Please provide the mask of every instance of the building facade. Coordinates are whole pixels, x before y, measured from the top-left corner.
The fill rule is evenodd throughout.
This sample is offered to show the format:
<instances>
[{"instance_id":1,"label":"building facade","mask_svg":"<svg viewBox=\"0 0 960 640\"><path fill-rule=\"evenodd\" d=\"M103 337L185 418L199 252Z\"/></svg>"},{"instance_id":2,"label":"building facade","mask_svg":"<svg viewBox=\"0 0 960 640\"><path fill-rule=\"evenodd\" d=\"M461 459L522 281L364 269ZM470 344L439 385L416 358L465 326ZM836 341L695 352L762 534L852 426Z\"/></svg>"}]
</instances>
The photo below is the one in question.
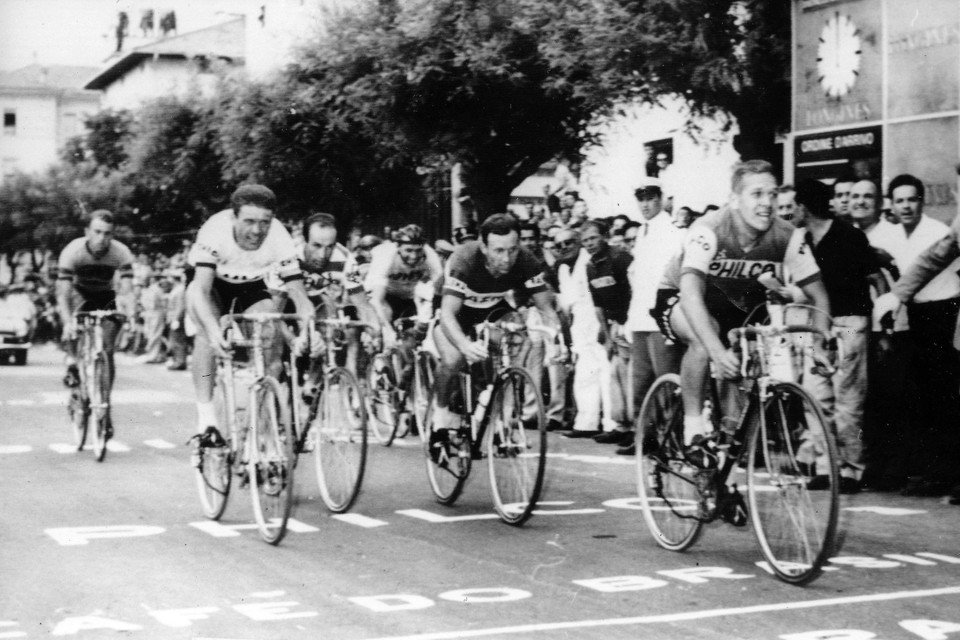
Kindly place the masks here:
<instances>
[{"instance_id":1,"label":"building facade","mask_svg":"<svg viewBox=\"0 0 960 640\"><path fill-rule=\"evenodd\" d=\"M910 173L925 181L926 191L925 213L947 222L957 213L955 168L960 157L960 1L945 0L794 0L792 133L785 151L785 170L790 180L810 177L829 181L847 167L860 176L875 179L883 189L896 174Z\"/></svg>"},{"instance_id":2,"label":"building facade","mask_svg":"<svg viewBox=\"0 0 960 640\"><path fill-rule=\"evenodd\" d=\"M100 106L100 95L96 92L83 90L83 82L96 70L85 67L32 65L15 71L0 73L0 111L3 115L3 129L0 133L0 182L18 172L39 172L58 161L60 150L68 139L83 132L84 118L98 111Z\"/></svg>"}]
</instances>

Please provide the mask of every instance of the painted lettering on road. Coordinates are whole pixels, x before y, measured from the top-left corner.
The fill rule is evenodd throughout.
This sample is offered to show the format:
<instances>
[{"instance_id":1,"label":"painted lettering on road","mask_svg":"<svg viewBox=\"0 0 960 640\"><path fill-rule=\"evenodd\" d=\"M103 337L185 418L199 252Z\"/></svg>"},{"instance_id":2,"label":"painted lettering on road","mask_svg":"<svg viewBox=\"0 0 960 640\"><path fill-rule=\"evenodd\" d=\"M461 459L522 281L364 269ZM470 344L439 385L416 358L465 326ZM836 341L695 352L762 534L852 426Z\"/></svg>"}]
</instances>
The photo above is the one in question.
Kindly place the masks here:
<instances>
[{"instance_id":1,"label":"painted lettering on road","mask_svg":"<svg viewBox=\"0 0 960 640\"><path fill-rule=\"evenodd\" d=\"M237 537L241 535L240 531L251 530L255 530L259 527L256 523L231 525L226 525L216 521L200 521L189 523L189 526L193 527L216 538ZM287 530L296 533L310 533L319 532L318 528L299 521L293 518L289 518L287 524ZM272 526L279 526L279 522L275 522Z\"/></svg>"},{"instance_id":2,"label":"painted lettering on road","mask_svg":"<svg viewBox=\"0 0 960 640\"><path fill-rule=\"evenodd\" d=\"M117 526L97 526L77 527L55 528L45 529L45 533L63 546L75 546L88 545L91 540L143 537L162 534L166 530L162 527L145 525L119 525Z\"/></svg>"}]
</instances>

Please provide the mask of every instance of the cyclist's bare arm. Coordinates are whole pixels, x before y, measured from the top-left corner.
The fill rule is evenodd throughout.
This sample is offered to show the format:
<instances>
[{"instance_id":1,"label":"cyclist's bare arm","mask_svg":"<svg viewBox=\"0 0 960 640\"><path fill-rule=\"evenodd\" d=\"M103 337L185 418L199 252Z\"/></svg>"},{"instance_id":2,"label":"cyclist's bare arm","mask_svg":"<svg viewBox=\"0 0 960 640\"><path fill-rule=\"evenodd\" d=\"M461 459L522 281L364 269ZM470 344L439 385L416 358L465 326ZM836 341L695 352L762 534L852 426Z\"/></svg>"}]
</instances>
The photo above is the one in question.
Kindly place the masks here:
<instances>
[{"instance_id":1,"label":"cyclist's bare arm","mask_svg":"<svg viewBox=\"0 0 960 640\"><path fill-rule=\"evenodd\" d=\"M74 286L72 280L60 278L56 282L56 295L58 312L60 316L61 322L65 329L69 327L72 323L73 309L71 305L74 297Z\"/></svg>"},{"instance_id":2,"label":"cyclist's bare arm","mask_svg":"<svg viewBox=\"0 0 960 640\"><path fill-rule=\"evenodd\" d=\"M220 328L218 315L213 302L213 285L216 275L215 268L197 265L194 278L191 284L192 295L189 301L199 328L203 333L215 354L222 357L226 356L230 347Z\"/></svg>"},{"instance_id":3,"label":"cyclist's bare arm","mask_svg":"<svg viewBox=\"0 0 960 640\"><path fill-rule=\"evenodd\" d=\"M824 313L818 314L813 314L815 325L820 329L826 333L830 331L830 314L831 312L829 300L826 290L821 280L817 279L802 286L801 288L806 296L811 299L812 305Z\"/></svg>"},{"instance_id":4,"label":"cyclist's bare arm","mask_svg":"<svg viewBox=\"0 0 960 640\"><path fill-rule=\"evenodd\" d=\"M381 327L385 337L389 338L388 342L393 342L395 338L395 333L392 328L392 318L386 302L386 284L377 283L370 288L369 303L372 308Z\"/></svg>"},{"instance_id":5,"label":"cyclist's bare arm","mask_svg":"<svg viewBox=\"0 0 960 640\"><path fill-rule=\"evenodd\" d=\"M739 359L731 352L726 349L715 327L706 305L704 298L706 287L706 281L704 275L694 272L683 273L680 282L680 306L686 320L695 337L699 340L706 350L710 358L714 363L723 378L735 378L739 373Z\"/></svg>"},{"instance_id":6,"label":"cyclist's bare arm","mask_svg":"<svg viewBox=\"0 0 960 640\"><path fill-rule=\"evenodd\" d=\"M563 328L563 324L561 318L556 309L556 302L555 297L552 291L547 290L532 295L532 301L540 313L546 325L561 332Z\"/></svg>"},{"instance_id":7,"label":"cyclist's bare arm","mask_svg":"<svg viewBox=\"0 0 960 640\"><path fill-rule=\"evenodd\" d=\"M457 296L449 295L443 295L440 312L440 327L444 334L456 349L465 356L470 363L485 359L488 355L486 348L481 344L472 342L459 325L457 317L463 305L463 300Z\"/></svg>"},{"instance_id":8,"label":"cyclist's bare arm","mask_svg":"<svg viewBox=\"0 0 960 640\"><path fill-rule=\"evenodd\" d=\"M381 323L378 315L365 292L362 290L354 293L348 294L347 299L357 310L360 320L372 327L378 327Z\"/></svg>"}]
</instances>

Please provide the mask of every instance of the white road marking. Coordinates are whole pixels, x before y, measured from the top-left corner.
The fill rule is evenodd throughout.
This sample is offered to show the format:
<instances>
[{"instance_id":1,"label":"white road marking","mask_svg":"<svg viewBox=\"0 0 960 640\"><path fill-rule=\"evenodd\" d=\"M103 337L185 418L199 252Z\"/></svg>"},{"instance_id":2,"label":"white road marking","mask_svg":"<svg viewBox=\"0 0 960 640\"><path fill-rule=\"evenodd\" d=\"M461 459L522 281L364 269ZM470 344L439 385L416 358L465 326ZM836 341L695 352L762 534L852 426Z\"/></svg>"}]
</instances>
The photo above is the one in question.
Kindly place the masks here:
<instances>
[{"instance_id":1,"label":"white road marking","mask_svg":"<svg viewBox=\"0 0 960 640\"><path fill-rule=\"evenodd\" d=\"M375 640L453 640L463 638L471 638L576 629L673 623L788 610L799 610L855 604L952 595L960 595L960 586L945 588L875 594L803 601L795 601L751 606L657 615L532 624L480 629L439 632L402 636L386 636Z\"/></svg>"},{"instance_id":2,"label":"white road marking","mask_svg":"<svg viewBox=\"0 0 960 640\"><path fill-rule=\"evenodd\" d=\"M112 440L107 441L107 450L111 452L120 453L130 452L130 447L122 442L111 439Z\"/></svg>"},{"instance_id":3,"label":"white road marking","mask_svg":"<svg viewBox=\"0 0 960 640\"><path fill-rule=\"evenodd\" d=\"M151 439L143 441L145 445L159 449L169 449L177 447L174 444L162 439Z\"/></svg>"},{"instance_id":4,"label":"white road marking","mask_svg":"<svg viewBox=\"0 0 960 640\"><path fill-rule=\"evenodd\" d=\"M333 519L365 528L373 528L388 525L388 522L359 514L353 513L349 513L345 514L336 514L332 516Z\"/></svg>"},{"instance_id":5,"label":"white road marking","mask_svg":"<svg viewBox=\"0 0 960 640\"><path fill-rule=\"evenodd\" d=\"M33 399L18 399L14 400L7 400L6 403L7 406L33 406L37 404L37 401Z\"/></svg>"},{"instance_id":6,"label":"white road marking","mask_svg":"<svg viewBox=\"0 0 960 640\"><path fill-rule=\"evenodd\" d=\"M51 443L49 446L50 449L57 453L63 454L67 454L76 452L77 448L75 444L59 443Z\"/></svg>"},{"instance_id":7,"label":"white road marking","mask_svg":"<svg viewBox=\"0 0 960 640\"><path fill-rule=\"evenodd\" d=\"M858 507L849 507L841 509L844 511L874 513L880 515L899 516L914 515L928 513L924 510L920 510L894 507L874 506L860 506Z\"/></svg>"},{"instance_id":8,"label":"white road marking","mask_svg":"<svg viewBox=\"0 0 960 640\"><path fill-rule=\"evenodd\" d=\"M397 514L403 515L433 523L446 523L479 520L484 520L499 519L498 515L494 513L490 514L481 514L458 516L445 516L420 509L396 510Z\"/></svg>"},{"instance_id":9,"label":"white road marking","mask_svg":"<svg viewBox=\"0 0 960 640\"><path fill-rule=\"evenodd\" d=\"M0 454L5 454L26 453L32 451L32 447L28 445L0 445Z\"/></svg>"}]
</instances>

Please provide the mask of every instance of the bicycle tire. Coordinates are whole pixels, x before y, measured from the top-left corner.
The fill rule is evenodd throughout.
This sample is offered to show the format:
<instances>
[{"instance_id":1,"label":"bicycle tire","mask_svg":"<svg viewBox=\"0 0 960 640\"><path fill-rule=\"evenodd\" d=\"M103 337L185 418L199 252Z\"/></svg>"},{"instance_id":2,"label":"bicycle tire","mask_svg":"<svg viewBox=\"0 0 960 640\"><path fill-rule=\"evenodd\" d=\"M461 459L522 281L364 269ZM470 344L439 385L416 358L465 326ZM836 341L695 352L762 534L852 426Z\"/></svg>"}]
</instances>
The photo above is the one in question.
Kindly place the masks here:
<instances>
[{"instance_id":1,"label":"bicycle tire","mask_svg":"<svg viewBox=\"0 0 960 640\"><path fill-rule=\"evenodd\" d=\"M444 437L438 436L432 417L434 407L432 402L425 417L427 434L423 446L429 484L438 503L451 506L461 494L470 472L472 463L470 429L467 419L461 416L460 424L454 431L452 440L448 432Z\"/></svg>"},{"instance_id":2,"label":"bicycle tire","mask_svg":"<svg viewBox=\"0 0 960 640\"><path fill-rule=\"evenodd\" d=\"M750 434L747 479L749 507L756 537L771 571L782 581L796 585L807 584L819 576L825 563L835 551L839 509L837 447L818 404L801 386L791 382L776 382L769 387L762 414L754 423ZM811 490L810 483L816 475L829 485L819 490Z\"/></svg>"},{"instance_id":3,"label":"bicycle tire","mask_svg":"<svg viewBox=\"0 0 960 640\"><path fill-rule=\"evenodd\" d=\"M199 496L205 517L214 520L219 520L226 508L232 483L232 474L230 462L232 446L229 444L225 447L215 447L199 448L196 455L200 457L195 460L195 474ZM230 444L232 438L227 414L226 389L226 379L218 374L214 389L213 402L217 418L217 428Z\"/></svg>"},{"instance_id":4,"label":"bicycle tire","mask_svg":"<svg viewBox=\"0 0 960 640\"><path fill-rule=\"evenodd\" d=\"M91 369L92 374L88 380L90 395L89 429L92 429L93 437L93 446L95 458L98 462L102 462L105 458L107 450L107 441L106 430L109 418L109 399L110 387L109 372L105 355L101 353L95 357Z\"/></svg>"},{"instance_id":5,"label":"bicycle tire","mask_svg":"<svg viewBox=\"0 0 960 640\"><path fill-rule=\"evenodd\" d=\"M545 415L542 398L532 377L526 370L511 366L499 376L490 400L485 438L491 489L495 510L503 522L516 526L524 524L534 512L543 487L547 454L547 436ZM534 398L533 415L523 418L528 409L525 401L530 397Z\"/></svg>"},{"instance_id":6,"label":"bicycle tire","mask_svg":"<svg viewBox=\"0 0 960 640\"><path fill-rule=\"evenodd\" d=\"M325 374L323 388L315 400L315 408L311 413L314 417L309 429L313 434L316 473L321 498L329 510L335 513L342 513L350 509L359 495L365 471L368 442L368 427L362 388L354 375L347 368L334 368Z\"/></svg>"},{"instance_id":7,"label":"bicycle tire","mask_svg":"<svg viewBox=\"0 0 960 640\"><path fill-rule=\"evenodd\" d=\"M431 353L422 351L417 354L415 375L413 385L413 415L421 442L425 443L427 439L426 418L433 400L435 374L437 366L437 358Z\"/></svg>"},{"instance_id":8,"label":"bicycle tire","mask_svg":"<svg viewBox=\"0 0 960 640\"><path fill-rule=\"evenodd\" d=\"M68 412L73 429L74 440L78 451L82 451L85 445L88 433L89 417L89 402L83 395L80 387L72 389L68 405Z\"/></svg>"},{"instance_id":9,"label":"bicycle tire","mask_svg":"<svg viewBox=\"0 0 960 640\"><path fill-rule=\"evenodd\" d=\"M637 473L638 491L646 524L655 541L663 548L673 551L684 551L696 543L702 531L704 521L700 518L701 498L693 474L697 471L686 459L683 450L683 418L684 414L679 375L671 373L660 376L647 392L635 423Z\"/></svg>"},{"instance_id":10,"label":"bicycle tire","mask_svg":"<svg viewBox=\"0 0 960 640\"><path fill-rule=\"evenodd\" d=\"M268 377L256 383L253 392L252 405L248 409L249 420L247 462L253 509L261 539L272 545L278 545L287 532L287 524L292 507L294 486L293 443L289 406L283 401L286 397L279 383L274 378Z\"/></svg>"},{"instance_id":11,"label":"bicycle tire","mask_svg":"<svg viewBox=\"0 0 960 640\"><path fill-rule=\"evenodd\" d=\"M396 379L390 359L383 354L376 354L368 367L368 378L369 392L367 396L369 425L377 441L384 446L390 446L395 436L396 425Z\"/></svg>"}]
</instances>

